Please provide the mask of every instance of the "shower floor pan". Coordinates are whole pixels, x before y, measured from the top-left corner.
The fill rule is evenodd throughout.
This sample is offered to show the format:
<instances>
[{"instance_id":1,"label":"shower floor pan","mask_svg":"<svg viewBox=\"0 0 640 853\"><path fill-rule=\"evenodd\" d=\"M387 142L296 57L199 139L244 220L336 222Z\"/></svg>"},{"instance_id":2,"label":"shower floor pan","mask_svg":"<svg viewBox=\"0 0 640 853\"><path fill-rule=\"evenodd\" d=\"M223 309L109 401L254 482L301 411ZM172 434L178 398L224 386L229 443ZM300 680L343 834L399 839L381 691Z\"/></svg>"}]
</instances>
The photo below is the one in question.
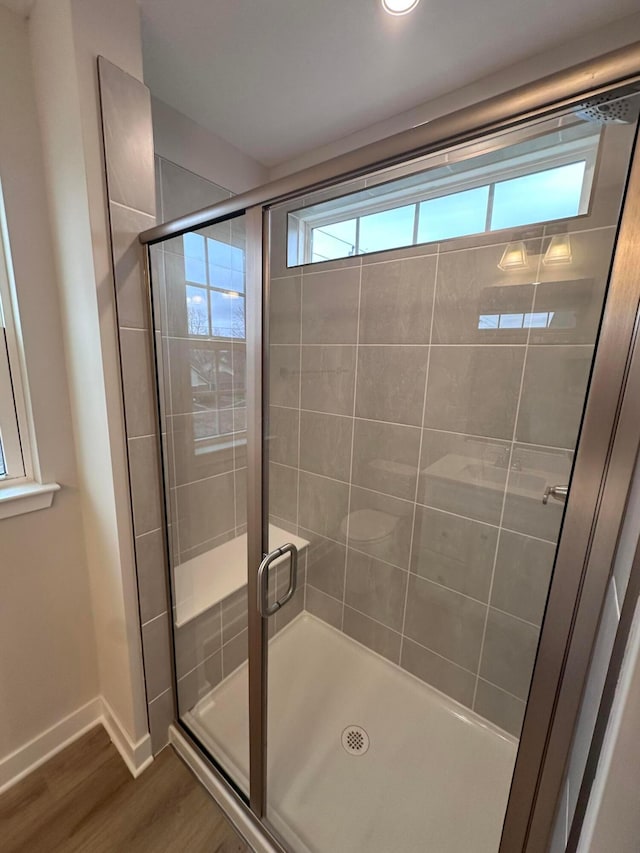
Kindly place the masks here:
<instances>
[{"instance_id":1,"label":"shower floor pan","mask_svg":"<svg viewBox=\"0 0 640 853\"><path fill-rule=\"evenodd\" d=\"M269 650L268 763L268 819L294 850L311 853L497 853L518 741L441 693L304 611L270 642ZM248 686L246 662L207 695L185 717L185 722L246 791L248 774ZM361 743L358 730L368 739L366 751L348 748Z\"/></svg>"}]
</instances>

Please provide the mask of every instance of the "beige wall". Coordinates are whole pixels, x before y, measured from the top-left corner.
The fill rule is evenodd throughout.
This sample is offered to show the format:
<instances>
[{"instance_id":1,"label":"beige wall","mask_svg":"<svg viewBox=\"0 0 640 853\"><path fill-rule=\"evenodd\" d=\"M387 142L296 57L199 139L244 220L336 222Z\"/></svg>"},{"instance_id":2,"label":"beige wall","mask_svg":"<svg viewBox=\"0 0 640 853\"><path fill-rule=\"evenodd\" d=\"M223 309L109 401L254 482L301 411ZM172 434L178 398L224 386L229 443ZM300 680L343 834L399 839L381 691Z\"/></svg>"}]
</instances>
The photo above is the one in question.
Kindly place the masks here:
<instances>
[{"instance_id":1,"label":"beige wall","mask_svg":"<svg viewBox=\"0 0 640 853\"><path fill-rule=\"evenodd\" d=\"M5 200L27 364L27 374L43 480L63 485L50 508L0 521L0 575L3 593L0 599L0 759L95 697L99 691L96 653L78 487L60 315L49 229L26 21L0 6L0 174Z\"/></svg>"},{"instance_id":2,"label":"beige wall","mask_svg":"<svg viewBox=\"0 0 640 853\"><path fill-rule=\"evenodd\" d=\"M48 193L61 298L83 514L98 651L100 689L133 745L148 733L144 691L121 392L100 132L96 58L102 53L136 76L142 74L138 12L134 0L117 0L108 4L96 1L41 0L32 11L29 27Z\"/></svg>"},{"instance_id":3,"label":"beige wall","mask_svg":"<svg viewBox=\"0 0 640 853\"><path fill-rule=\"evenodd\" d=\"M155 151L157 155L182 167L209 181L224 187L234 195L267 182L269 172L267 168L230 144L162 101L154 98L152 103Z\"/></svg>"}]
</instances>

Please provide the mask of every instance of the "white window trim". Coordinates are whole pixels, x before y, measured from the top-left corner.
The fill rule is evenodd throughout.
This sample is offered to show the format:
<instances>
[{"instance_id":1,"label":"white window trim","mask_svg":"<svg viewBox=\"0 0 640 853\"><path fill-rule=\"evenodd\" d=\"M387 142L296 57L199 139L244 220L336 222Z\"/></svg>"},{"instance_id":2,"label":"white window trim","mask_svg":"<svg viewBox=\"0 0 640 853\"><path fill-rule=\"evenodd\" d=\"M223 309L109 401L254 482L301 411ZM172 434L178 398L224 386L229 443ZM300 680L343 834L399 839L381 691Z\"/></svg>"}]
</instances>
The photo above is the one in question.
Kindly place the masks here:
<instances>
[{"instance_id":1,"label":"white window trim","mask_svg":"<svg viewBox=\"0 0 640 853\"><path fill-rule=\"evenodd\" d=\"M288 239L290 246L296 246L298 258L296 263L291 262L288 250L287 267L292 268L307 264L323 263L312 259L312 233L314 229L402 206L416 204L433 199L527 175L580 161L586 162L581 196L579 216L587 215L601 138L600 133L598 142L594 147L592 139L578 139L562 146L561 150L555 149L530 152L517 156L508 164L497 162L480 170L471 169L466 173L441 178L419 187L408 187L387 194L380 199L374 198L368 200L362 197L366 191L360 189L334 200L337 209L331 210L331 201L314 204L291 211L288 215ZM423 245L415 240L405 246ZM351 204L347 200L352 195L356 198ZM357 256L369 254L369 252L359 252ZM478 233L499 233L495 231Z\"/></svg>"},{"instance_id":2,"label":"white window trim","mask_svg":"<svg viewBox=\"0 0 640 853\"><path fill-rule=\"evenodd\" d=\"M28 392L26 365L17 305L16 292L5 211L0 185L0 427L7 475L0 477L0 520L13 516L46 508L52 505L54 493L60 489L59 484L42 482L33 426L33 421Z\"/></svg>"}]
</instances>

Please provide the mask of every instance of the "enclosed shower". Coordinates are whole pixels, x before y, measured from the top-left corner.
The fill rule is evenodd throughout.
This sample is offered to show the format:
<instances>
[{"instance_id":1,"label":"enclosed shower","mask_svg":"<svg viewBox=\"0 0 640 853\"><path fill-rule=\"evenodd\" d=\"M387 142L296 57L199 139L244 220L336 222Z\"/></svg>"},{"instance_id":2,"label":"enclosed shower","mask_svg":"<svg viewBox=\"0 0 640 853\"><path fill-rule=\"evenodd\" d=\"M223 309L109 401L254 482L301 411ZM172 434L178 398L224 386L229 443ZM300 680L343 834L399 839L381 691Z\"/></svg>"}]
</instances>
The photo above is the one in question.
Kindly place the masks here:
<instances>
[{"instance_id":1,"label":"enclosed shower","mask_svg":"<svg viewBox=\"0 0 640 853\"><path fill-rule=\"evenodd\" d=\"M498 853L506 815L518 827L518 792L528 790L539 728L550 725L554 657L538 651L548 629L550 647L557 643L563 618L570 624L580 584L562 562L566 550L583 534L571 519L573 484L588 473L585 408L604 343L615 279L611 276L636 135L640 97L630 88L549 101L516 117L451 131L446 141L419 149L407 135L406 153L267 187L255 201L228 200L144 237L148 241L160 414L178 726L277 849L320 853Z\"/></svg>"}]
</instances>

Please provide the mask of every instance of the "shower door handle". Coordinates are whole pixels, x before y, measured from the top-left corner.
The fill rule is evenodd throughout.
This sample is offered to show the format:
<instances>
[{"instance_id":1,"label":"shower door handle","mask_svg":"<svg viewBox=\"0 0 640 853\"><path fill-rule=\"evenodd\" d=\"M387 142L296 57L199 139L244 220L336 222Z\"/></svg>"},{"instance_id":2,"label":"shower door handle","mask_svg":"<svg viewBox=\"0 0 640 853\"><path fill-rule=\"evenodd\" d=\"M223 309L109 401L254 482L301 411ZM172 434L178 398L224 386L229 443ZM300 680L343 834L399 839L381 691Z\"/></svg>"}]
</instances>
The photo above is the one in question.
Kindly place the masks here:
<instances>
[{"instance_id":1,"label":"shower door handle","mask_svg":"<svg viewBox=\"0 0 640 853\"><path fill-rule=\"evenodd\" d=\"M568 485L555 485L546 487L542 499L542 503L546 505L548 502L549 496L563 503L566 502L568 491Z\"/></svg>"},{"instance_id":2,"label":"shower door handle","mask_svg":"<svg viewBox=\"0 0 640 853\"><path fill-rule=\"evenodd\" d=\"M258 569L258 608L262 617L266 618L274 614L292 598L296 590L297 584L297 573L298 551L295 545L288 543L274 550L265 556ZM286 554L290 554L290 567L288 588L282 597L270 605L268 601L268 590L269 568L273 562Z\"/></svg>"}]
</instances>

